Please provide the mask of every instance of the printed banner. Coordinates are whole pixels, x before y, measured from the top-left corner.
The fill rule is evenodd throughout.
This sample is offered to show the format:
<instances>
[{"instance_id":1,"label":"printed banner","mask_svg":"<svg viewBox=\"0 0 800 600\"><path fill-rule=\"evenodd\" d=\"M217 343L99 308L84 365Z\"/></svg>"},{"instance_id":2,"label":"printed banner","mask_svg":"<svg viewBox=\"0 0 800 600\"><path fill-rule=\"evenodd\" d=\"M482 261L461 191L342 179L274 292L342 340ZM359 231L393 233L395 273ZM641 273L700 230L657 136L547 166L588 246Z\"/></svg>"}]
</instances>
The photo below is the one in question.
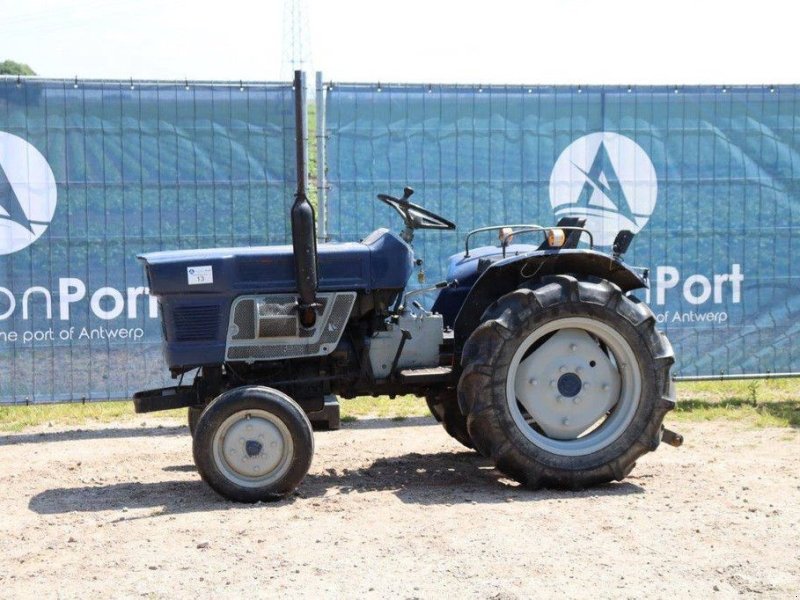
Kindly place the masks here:
<instances>
[{"instance_id":1,"label":"printed banner","mask_svg":"<svg viewBox=\"0 0 800 600\"><path fill-rule=\"evenodd\" d=\"M293 94L290 84L226 84L53 81L0 79L0 367L0 403L129 398L133 391L167 384L168 373L161 357L161 329L155 301L148 293L137 253L165 249L285 243L290 239L287 216L295 183Z\"/></svg>"},{"instance_id":2,"label":"printed banner","mask_svg":"<svg viewBox=\"0 0 800 600\"><path fill-rule=\"evenodd\" d=\"M650 268L651 289L639 295L649 302L676 349L678 377L800 372L800 115L798 87L518 87L378 85L334 85L328 90L326 103L329 195L329 237L339 240L358 239L379 225L402 229L397 215L374 199L377 192L400 196L405 184L417 190L412 200L456 222L458 232L419 232L414 242L430 283L442 280L447 257L463 248L464 234L475 227L506 223L554 224L561 216L584 216L597 246L607 251L620 228L637 232L626 262ZM483 243L496 243L496 234L484 234Z\"/></svg>"}]
</instances>

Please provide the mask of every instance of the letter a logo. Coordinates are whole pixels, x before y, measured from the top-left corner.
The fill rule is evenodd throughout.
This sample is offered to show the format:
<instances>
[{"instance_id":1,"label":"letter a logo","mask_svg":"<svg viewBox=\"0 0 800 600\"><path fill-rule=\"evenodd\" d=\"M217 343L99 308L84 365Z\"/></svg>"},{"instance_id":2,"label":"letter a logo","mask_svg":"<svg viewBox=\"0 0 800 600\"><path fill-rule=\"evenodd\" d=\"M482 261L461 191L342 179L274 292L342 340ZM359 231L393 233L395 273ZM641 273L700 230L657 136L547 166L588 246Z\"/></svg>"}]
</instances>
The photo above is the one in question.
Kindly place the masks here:
<instances>
[{"instance_id":1,"label":"letter a logo","mask_svg":"<svg viewBox=\"0 0 800 600\"><path fill-rule=\"evenodd\" d=\"M20 137L4 132L0 132L0 255L12 254L30 245L46 231L54 215L57 199L57 191L54 175L48 163L36 148Z\"/></svg>"},{"instance_id":2,"label":"letter a logo","mask_svg":"<svg viewBox=\"0 0 800 600\"><path fill-rule=\"evenodd\" d=\"M654 167L644 150L631 139L611 132L600 132L581 137L573 142L561 153L554 166L550 181L550 200L556 217L577 216L587 218L587 228L591 231L598 246L610 246L618 232L625 228L637 234L647 222L655 207L657 194L657 181Z\"/></svg>"}]
</instances>

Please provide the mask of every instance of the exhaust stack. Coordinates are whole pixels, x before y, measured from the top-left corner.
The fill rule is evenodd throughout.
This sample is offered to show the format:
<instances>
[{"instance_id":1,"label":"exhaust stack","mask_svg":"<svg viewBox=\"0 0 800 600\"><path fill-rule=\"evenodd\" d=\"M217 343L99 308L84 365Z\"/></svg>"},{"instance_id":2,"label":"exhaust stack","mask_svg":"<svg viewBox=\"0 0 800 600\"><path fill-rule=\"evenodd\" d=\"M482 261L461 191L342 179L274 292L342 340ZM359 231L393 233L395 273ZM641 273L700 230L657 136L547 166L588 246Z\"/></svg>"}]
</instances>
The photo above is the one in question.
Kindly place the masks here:
<instances>
[{"instance_id":1,"label":"exhaust stack","mask_svg":"<svg viewBox=\"0 0 800 600\"><path fill-rule=\"evenodd\" d=\"M297 190L291 212L292 237L295 273L298 292L298 311L300 322L306 328L314 326L316 319L316 294L318 287L317 264L317 253L315 212L306 195L306 181L307 173L305 151L305 123L304 72L297 70L294 74L295 112L296 128Z\"/></svg>"}]
</instances>

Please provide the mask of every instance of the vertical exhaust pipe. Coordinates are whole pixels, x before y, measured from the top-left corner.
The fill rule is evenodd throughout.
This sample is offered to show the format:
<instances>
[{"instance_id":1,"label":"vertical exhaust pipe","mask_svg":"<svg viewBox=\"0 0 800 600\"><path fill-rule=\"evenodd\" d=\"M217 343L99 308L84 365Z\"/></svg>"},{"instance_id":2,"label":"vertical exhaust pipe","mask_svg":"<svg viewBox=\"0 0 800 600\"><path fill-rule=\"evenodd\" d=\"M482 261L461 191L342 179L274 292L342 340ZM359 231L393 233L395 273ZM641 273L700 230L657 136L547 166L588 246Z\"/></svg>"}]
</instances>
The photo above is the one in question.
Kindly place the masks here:
<instances>
[{"instance_id":1,"label":"vertical exhaust pipe","mask_svg":"<svg viewBox=\"0 0 800 600\"><path fill-rule=\"evenodd\" d=\"M304 95L305 83L304 72L297 70L294 75L295 115L296 128L297 190L291 212L292 238L296 282L299 296L297 305L300 322L306 328L311 327L316 323L316 294L318 287L317 250L315 216L315 212L306 195L306 181L307 173L305 151L305 99Z\"/></svg>"}]
</instances>

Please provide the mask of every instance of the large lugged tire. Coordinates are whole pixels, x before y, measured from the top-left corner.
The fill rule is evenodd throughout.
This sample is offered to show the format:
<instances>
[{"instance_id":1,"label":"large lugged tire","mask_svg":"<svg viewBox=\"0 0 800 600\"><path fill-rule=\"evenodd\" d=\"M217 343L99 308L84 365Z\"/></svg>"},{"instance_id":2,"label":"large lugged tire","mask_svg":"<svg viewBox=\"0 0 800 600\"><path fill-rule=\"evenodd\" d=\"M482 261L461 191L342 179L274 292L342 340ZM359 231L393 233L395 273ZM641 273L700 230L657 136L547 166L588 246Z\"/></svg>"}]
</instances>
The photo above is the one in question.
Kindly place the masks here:
<instances>
[{"instance_id":1,"label":"large lugged tire","mask_svg":"<svg viewBox=\"0 0 800 600\"><path fill-rule=\"evenodd\" d=\"M219 494L229 499L242 502L252 502L278 499L292 492L307 473L313 457L314 441L311 426L305 414L298 404L288 396L271 388L256 386L247 386L231 390L214 399L204 410L196 426L193 443L194 459L201 477Z\"/></svg>"},{"instance_id":2,"label":"large lugged tire","mask_svg":"<svg viewBox=\"0 0 800 600\"><path fill-rule=\"evenodd\" d=\"M617 286L603 279L578 280L568 275L545 278L536 288L514 290L487 308L483 321L466 342L462 356L463 371L457 388L461 411L466 414L469 434L479 452L493 459L498 469L526 486L580 489L607 481L625 479L639 457L658 448L665 413L674 407L674 390L669 373L675 357L668 339L656 330L654 314L643 302L623 294Z\"/></svg>"},{"instance_id":3,"label":"large lugged tire","mask_svg":"<svg viewBox=\"0 0 800 600\"><path fill-rule=\"evenodd\" d=\"M187 422L190 433L192 437L194 436L197 424L201 415L203 411L203 407L190 406L187 410Z\"/></svg>"},{"instance_id":4,"label":"large lugged tire","mask_svg":"<svg viewBox=\"0 0 800 600\"><path fill-rule=\"evenodd\" d=\"M426 395L426 402L432 414L450 436L468 448L474 449L474 446L467 430L466 418L461 412L458 405L457 395L455 390L446 390L439 392Z\"/></svg>"}]
</instances>

